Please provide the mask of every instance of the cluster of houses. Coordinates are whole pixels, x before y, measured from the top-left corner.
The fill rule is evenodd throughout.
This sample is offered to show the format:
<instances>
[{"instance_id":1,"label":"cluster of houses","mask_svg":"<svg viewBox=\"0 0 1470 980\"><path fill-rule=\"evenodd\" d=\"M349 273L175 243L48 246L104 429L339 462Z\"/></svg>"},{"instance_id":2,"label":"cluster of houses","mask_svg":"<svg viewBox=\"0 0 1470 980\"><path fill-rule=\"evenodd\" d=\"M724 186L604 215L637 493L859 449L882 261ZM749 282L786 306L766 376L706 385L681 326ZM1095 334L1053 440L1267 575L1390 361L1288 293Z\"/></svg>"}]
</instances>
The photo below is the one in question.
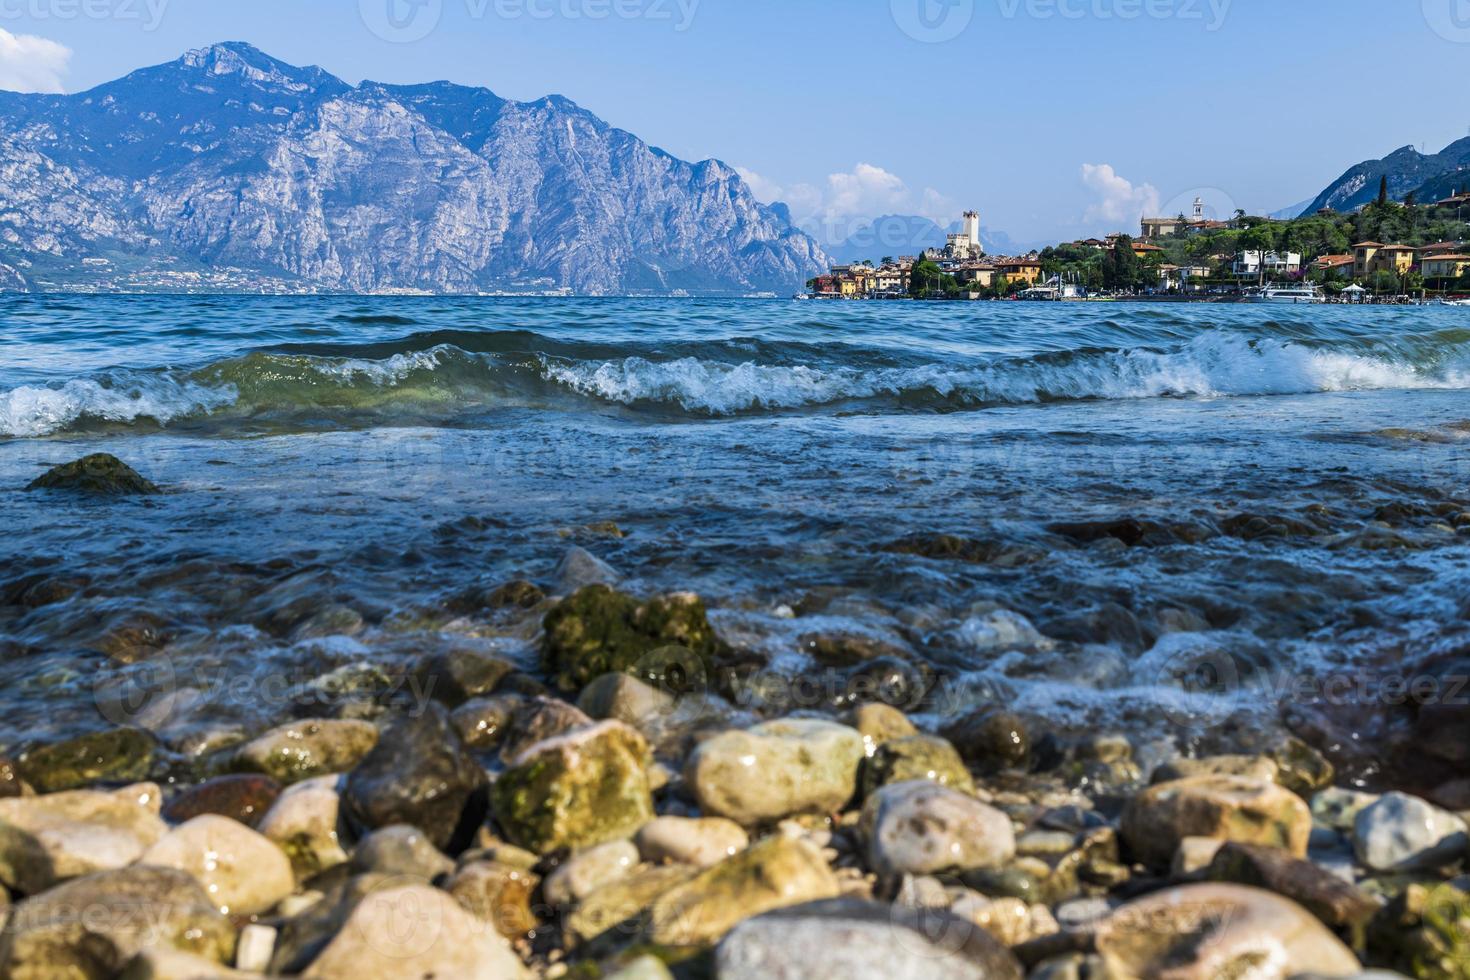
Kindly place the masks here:
<instances>
[{"instance_id":1,"label":"cluster of houses","mask_svg":"<svg viewBox=\"0 0 1470 980\"><path fill-rule=\"evenodd\" d=\"M1123 233L1066 243L1065 247L1111 251L1127 245L1157 273L1160 292L1203 293L1218 287L1224 269L1240 288L1258 283L1296 279L1306 272L1326 273L1347 281L1370 282L1380 271L1399 275L1417 269L1427 283L1451 283L1470 273L1470 243L1449 241L1419 247L1373 242L1357 243L1349 254L1322 256L1306 265L1300 252L1248 250L1210 257L1211 264L1180 265L1156 261L1165 251L1155 240L1181 234L1188 236L1240 226L1238 219L1223 221L1206 218L1202 199L1195 199L1193 217L1142 217L1139 238L1131 239ZM856 264L836 266L812 282L812 295L819 298L876 299L909 297L914 268L921 260L932 263L978 297L982 291L1017 284L1023 298L1057 299L1078 296L1081 288L1058 277L1042 282L1043 263L1036 251L1022 256L986 256L981 243L978 211L965 211L961 231L948 235L945 246L926 249L921 255L887 259L879 266ZM1436 203L1435 207L1470 208L1469 191Z\"/></svg>"},{"instance_id":2,"label":"cluster of houses","mask_svg":"<svg viewBox=\"0 0 1470 980\"><path fill-rule=\"evenodd\" d=\"M1457 280L1470 272L1470 248L1461 242L1447 241L1419 247L1371 242L1354 244L1352 253L1321 256L1311 264L1312 271L1328 273L1344 280L1366 281L1382 271L1400 275L1417 268L1426 282Z\"/></svg>"},{"instance_id":3,"label":"cluster of houses","mask_svg":"<svg viewBox=\"0 0 1470 980\"><path fill-rule=\"evenodd\" d=\"M812 294L819 298L884 299L908 297L914 268L920 261L930 262L962 284L977 292L1012 283L1020 284L1024 288L1035 287L1042 274L1042 265L1039 255L1035 251L1023 256L987 256L981 243L978 211L966 211L963 216L962 231L948 235L945 246L926 249L920 256L907 256L885 261L877 267L866 264L841 265L833 267L828 275L817 277L812 284Z\"/></svg>"}]
</instances>

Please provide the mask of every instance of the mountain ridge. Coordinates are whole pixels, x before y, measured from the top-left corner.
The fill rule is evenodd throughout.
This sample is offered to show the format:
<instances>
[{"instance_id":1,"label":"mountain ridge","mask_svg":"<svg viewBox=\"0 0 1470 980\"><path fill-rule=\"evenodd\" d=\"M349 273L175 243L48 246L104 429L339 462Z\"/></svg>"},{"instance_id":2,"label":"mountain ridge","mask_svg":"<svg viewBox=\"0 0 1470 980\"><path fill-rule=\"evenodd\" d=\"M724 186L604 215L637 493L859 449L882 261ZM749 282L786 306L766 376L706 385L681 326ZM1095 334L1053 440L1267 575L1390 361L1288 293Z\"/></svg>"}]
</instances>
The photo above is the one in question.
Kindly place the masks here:
<instances>
[{"instance_id":1,"label":"mountain ridge","mask_svg":"<svg viewBox=\"0 0 1470 980\"><path fill-rule=\"evenodd\" d=\"M779 210L759 203L733 168L717 160L685 162L557 95L518 103L481 88L440 81L405 86L366 80L355 87L316 66L294 67L239 41L199 49L71 96L0 94L0 173L16 190L0 207L0 270L0 289L19 276L33 285L96 289L164 281L306 291L569 292L594 295L660 293L737 294L795 288L826 265L826 255Z\"/></svg>"},{"instance_id":2,"label":"mountain ridge","mask_svg":"<svg viewBox=\"0 0 1470 980\"><path fill-rule=\"evenodd\" d=\"M1390 198L1401 201L1409 195L1454 173L1465 170L1464 182L1470 187L1470 136L1452 142L1437 154L1423 154L1412 146L1401 147L1381 159L1363 161L1351 167L1322 191L1301 214L1309 215L1324 208L1340 211L1351 211L1376 199L1382 178L1386 178Z\"/></svg>"}]
</instances>

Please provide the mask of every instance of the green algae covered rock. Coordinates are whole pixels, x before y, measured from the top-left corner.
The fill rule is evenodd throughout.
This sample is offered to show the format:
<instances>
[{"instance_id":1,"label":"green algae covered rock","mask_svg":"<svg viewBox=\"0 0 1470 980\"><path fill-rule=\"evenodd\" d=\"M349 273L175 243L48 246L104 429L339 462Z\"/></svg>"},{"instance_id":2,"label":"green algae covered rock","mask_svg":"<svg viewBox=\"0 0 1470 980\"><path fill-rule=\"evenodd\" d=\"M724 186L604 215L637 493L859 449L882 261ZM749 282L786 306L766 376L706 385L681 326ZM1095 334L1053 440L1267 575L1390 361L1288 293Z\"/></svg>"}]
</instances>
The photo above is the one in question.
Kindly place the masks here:
<instances>
[{"instance_id":1,"label":"green algae covered rock","mask_svg":"<svg viewBox=\"0 0 1470 980\"><path fill-rule=\"evenodd\" d=\"M646 937L653 943L672 947L707 946L717 942L738 923L773 909L836 897L841 885L817 848L809 842L776 834L765 839L664 894L655 902Z\"/></svg>"},{"instance_id":2,"label":"green algae covered rock","mask_svg":"<svg viewBox=\"0 0 1470 980\"><path fill-rule=\"evenodd\" d=\"M1433 980L1463 980L1470 975L1470 933L1464 926L1470 919L1470 891L1464 890L1462 881L1435 885L1411 885L1374 918L1369 930L1369 951L1374 958L1411 976Z\"/></svg>"},{"instance_id":3,"label":"green algae covered rock","mask_svg":"<svg viewBox=\"0 0 1470 980\"><path fill-rule=\"evenodd\" d=\"M35 747L23 754L16 763L24 780L42 794L87 787L100 781L119 782L135 782L148 777L156 750L155 738L144 730L133 728L116 728Z\"/></svg>"},{"instance_id":4,"label":"green algae covered rock","mask_svg":"<svg viewBox=\"0 0 1470 980\"><path fill-rule=\"evenodd\" d=\"M567 690L579 689L605 673L630 673L665 689L683 690L697 687L709 674L717 640L702 600L690 592L656 597L644 602L604 585L591 585L581 589L550 611L544 619L544 660L560 686Z\"/></svg>"},{"instance_id":5,"label":"green algae covered rock","mask_svg":"<svg viewBox=\"0 0 1470 980\"><path fill-rule=\"evenodd\" d=\"M347 772L357 765L376 746L379 736L378 728L369 721L320 719L294 722L269 730L235 750L231 767L238 772L266 774L285 786L325 775Z\"/></svg>"},{"instance_id":6,"label":"green algae covered rock","mask_svg":"<svg viewBox=\"0 0 1470 980\"><path fill-rule=\"evenodd\" d=\"M636 730L620 722L607 721L532 745L517 757L493 785L492 800L495 817L511 842L542 854L565 848L578 849L630 836L653 817L653 805L647 768L651 760L647 742Z\"/></svg>"},{"instance_id":7,"label":"green algae covered rock","mask_svg":"<svg viewBox=\"0 0 1470 980\"><path fill-rule=\"evenodd\" d=\"M106 453L92 455L51 469L28 485L27 490L58 490L110 496L159 494L159 488L116 457Z\"/></svg>"},{"instance_id":8,"label":"green algae covered rock","mask_svg":"<svg viewBox=\"0 0 1470 980\"><path fill-rule=\"evenodd\" d=\"M223 963L232 959L237 936L228 919L217 911L203 887L185 872L173 869L137 866L81 877L23 902L15 908L0 938L0 975L13 980L47 980L61 976L78 980L111 980L136 955L145 948L173 948Z\"/></svg>"},{"instance_id":9,"label":"green algae covered rock","mask_svg":"<svg viewBox=\"0 0 1470 980\"><path fill-rule=\"evenodd\" d=\"M975 783L955 748L946 740L925 734L890 740L880 745L862 765L862 794L865 798L886 785L917 780L926 780L966 793L973 793Z\"/></svg>"}]
</instances>

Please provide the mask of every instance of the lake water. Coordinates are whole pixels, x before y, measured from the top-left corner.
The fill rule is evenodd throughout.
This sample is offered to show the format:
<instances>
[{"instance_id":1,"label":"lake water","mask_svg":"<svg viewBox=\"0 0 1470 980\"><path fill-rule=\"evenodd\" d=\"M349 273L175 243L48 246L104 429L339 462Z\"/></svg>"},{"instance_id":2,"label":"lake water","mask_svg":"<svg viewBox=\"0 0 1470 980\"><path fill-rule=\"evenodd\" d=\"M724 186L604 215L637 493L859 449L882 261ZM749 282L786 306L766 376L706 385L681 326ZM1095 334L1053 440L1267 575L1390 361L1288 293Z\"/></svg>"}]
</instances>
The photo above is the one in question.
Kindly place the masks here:
<instances>
[{"instance_id":1,"label":"lake water","mask_svg":"<svg viewBox=\"0 0 1470 980\"><path fill-rule=\"evenodd\" d=\"M1311 685L1328 677L1378 676L1465 645L1470 605L1470 312L1463 309L1090 304L828 304L775 301L2 296L0 316L0 745L122 721L150 727L183 756L297 711L261 679L308 686L335 670L401 665L437 647L491 648L536 670L536 622L465 598L519 578L557 592L560 562L576 546L611 564L631 592L698 591L727 641L777 676L807 676L815 636L863 637L933 671L945 690L1004 701L1061 729L1121 728L1145 737L1186 737L1244 716L1372 740L1374 720L1321 709ZM47 466L105 450L167 488L156 498L99 502L20 490ZM933 696L916 713L946 711Z\"/></svg>"}]
</instances>

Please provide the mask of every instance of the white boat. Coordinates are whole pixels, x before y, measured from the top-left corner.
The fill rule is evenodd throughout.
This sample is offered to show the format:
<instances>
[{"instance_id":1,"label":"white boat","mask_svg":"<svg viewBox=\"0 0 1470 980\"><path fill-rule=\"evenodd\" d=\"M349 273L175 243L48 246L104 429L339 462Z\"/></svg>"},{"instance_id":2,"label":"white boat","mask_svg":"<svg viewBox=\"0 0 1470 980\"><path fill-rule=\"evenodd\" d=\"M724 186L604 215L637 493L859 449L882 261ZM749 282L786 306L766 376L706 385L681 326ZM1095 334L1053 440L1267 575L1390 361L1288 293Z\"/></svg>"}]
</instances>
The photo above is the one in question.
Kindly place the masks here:
<instances>
[{"instance_id":1,"label":"white boat","mask_svg":"<svg viewBox=\"0 0 1470 980\"><path fill-rule=\"evenodd\" d=\"M1320 304L1328 302L1321 288L1310 284L1282 286L1272 284L1265 286L1250 295L1250 302L1257 303L1289 305L1306 304Z\"/></svg>"}]
</instances>

